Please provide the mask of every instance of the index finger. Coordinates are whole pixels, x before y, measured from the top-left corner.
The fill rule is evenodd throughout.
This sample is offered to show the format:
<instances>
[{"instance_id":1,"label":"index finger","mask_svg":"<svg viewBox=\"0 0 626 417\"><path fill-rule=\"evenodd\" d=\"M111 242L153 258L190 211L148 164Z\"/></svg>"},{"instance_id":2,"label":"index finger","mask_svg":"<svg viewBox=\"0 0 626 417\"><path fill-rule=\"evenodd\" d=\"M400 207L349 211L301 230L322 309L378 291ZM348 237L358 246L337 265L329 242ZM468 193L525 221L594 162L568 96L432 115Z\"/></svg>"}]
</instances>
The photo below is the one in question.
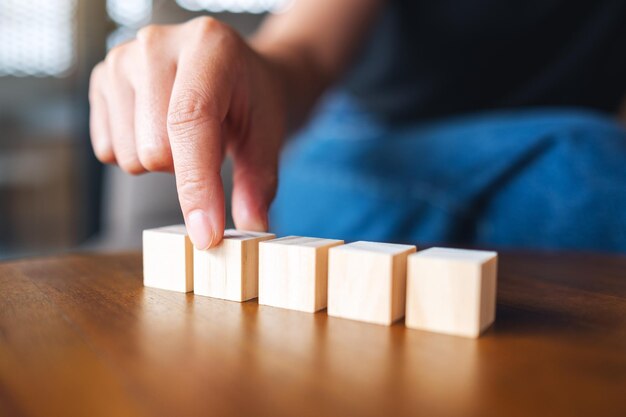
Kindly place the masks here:
<instances>
[{"instance_id":1,"label":"index finger","mask_svg":"<svg viewBox=\"0 0 626 417\"><path fill-rule=\"evenodd\" d=\"M225 219L224 194L220 173L223 151L222 146L222 124L226 116L230 102L232 83L227 64L223 62L219 49L203 38L201 44L194 47L192 39L190 47L181 53L168 111L168 134L170 141L179 200L189 235L196 248L206 249L219 243L223 235Z\"/></svg>"}]
</instances>

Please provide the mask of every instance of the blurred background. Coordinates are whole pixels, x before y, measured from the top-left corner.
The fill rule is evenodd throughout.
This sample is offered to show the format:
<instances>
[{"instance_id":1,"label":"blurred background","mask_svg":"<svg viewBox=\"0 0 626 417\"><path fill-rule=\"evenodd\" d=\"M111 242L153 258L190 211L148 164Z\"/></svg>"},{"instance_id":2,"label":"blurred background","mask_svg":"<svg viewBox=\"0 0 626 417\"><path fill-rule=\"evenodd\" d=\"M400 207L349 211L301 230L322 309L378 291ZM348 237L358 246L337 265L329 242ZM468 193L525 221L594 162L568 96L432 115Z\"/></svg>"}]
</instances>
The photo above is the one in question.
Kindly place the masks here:
<instances>
[{"instance_id":1,"label":"blurred background","mask_svg":"<svg viewBox=\"0 0 626 417\"><path fill-rule=\"evenodd\" d=\"M286 7L287 0L0 0L0 259L63 251L72 248L117 250L140 247L142 229L182 222L173 177L164 173L132 177L121 172L118 168L101 166L93 156L89 140L88 84L91 70L113 46L134 36L139 28L150 23L178 23L203 14L211 14L228 23L245 35L252 33L268 12ZM230 165L227 160L224 169L225 189L230 192Z\"/></svg>"}]
</instances>

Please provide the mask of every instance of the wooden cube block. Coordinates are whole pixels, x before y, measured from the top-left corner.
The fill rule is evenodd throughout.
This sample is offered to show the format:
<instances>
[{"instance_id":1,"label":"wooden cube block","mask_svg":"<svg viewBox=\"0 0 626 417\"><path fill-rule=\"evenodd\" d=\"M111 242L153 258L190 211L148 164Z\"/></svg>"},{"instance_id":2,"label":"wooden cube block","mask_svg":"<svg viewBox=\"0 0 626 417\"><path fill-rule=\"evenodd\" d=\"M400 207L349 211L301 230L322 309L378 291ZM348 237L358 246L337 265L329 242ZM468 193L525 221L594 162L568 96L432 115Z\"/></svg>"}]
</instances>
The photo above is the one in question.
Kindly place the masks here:
<instances>
[{"instance_id":1,"label":"wooden cube block","mask_svg":"<svg viewBox=\"0 0 626 417\"><path fill-rule=\"evenodd\" d=\"M275 238L275 234L230 230L225 230L223 242L218 246L204 251L194 249L194 293L200 295L240 302L258 297L258 248L259 242Z\"/></svg>"},{"instance_id":2,"label":"wooden cube block","mask_svg":"<svg viewBox=\"0 0 626 417\"><path fill-rule=\"evenodd\" d=\"M343 244L342 240L323 239L304 237L289 236L277 239L261 242L259 246L259 304L308 312L314 312L326 307L327 297L327 282L328 252L329 248Z\"/></svg>"},{"instance_id":3,"label":"wooden cube block","mask_svg":"<svg viewBox=\"0 0 626 417\"><path fill-rule=\"evenodd\" d=\"M406 275L406 263L408 255L416 251L416 246L384 243L366 242L360 241L329 250L328 315L384 325L389 325L404 315L405 307Z\"/></svg>"},{"instance_id":4,"label":"wooden cube block","mask_svg":"<svg viewBox=\"0 0 626 417\"><path fill-rule=\"evenodd\" d=\"M193 290L193 246L188 236L184 225L178 225L146 230L143 231L143 256L144 286L182 292L189 292Z\"/></svg>"},{"instance_id":5,"label":"wooden cube block","mask_svg":"<svg viewBox=\"0 0 626 417\"><path fill-rule=\"evenodd\" d=\"M431 248L410 256L408 262L408 275L406 327L469 337L477 337L495 320L497 268L497 252L438 248Z\"/></svg>"}]
</instances>

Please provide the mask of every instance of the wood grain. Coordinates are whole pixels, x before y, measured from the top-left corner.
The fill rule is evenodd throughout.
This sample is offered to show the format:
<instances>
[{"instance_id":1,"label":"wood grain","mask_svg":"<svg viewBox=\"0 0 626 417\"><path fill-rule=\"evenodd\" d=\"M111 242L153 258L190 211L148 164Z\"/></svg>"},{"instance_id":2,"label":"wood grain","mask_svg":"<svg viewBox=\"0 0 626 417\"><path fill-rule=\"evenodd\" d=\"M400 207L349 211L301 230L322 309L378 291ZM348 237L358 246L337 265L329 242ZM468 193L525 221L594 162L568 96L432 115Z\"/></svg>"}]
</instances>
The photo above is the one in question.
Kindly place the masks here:
<instances>
[{"instance_id":1,"label":"wood grain","mask_svg":"<svg viewBox=\"0 0 626 417\"><path fill-rule=\"evenodd\" d=\"M400 322L388 327L329 317L324 311L312 314L261 306L254 301L238 303L143 287L140 254L103 255L86 254L0 263L0 415L13 416L199 416L203 415L306 416L456 415L469 416L622 416L626 405L626 257L573 254L499 254L497 322L479 339L467 339L408 329Z\"/></svg>"}]
</instances>

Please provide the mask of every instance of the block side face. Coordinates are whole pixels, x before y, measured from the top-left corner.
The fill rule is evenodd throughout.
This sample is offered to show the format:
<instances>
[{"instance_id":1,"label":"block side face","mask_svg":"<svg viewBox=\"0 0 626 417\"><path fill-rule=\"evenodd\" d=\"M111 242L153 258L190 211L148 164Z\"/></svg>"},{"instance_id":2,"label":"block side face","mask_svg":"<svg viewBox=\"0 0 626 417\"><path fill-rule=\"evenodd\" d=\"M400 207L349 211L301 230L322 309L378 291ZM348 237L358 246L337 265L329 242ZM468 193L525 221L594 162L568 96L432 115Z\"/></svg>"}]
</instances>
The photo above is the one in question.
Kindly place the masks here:
<instances>
[{"instance_id":1,"label":"block side face","mask_svg":"<svg viewBox=\"0 0 626 417\"><path fill-rule=\"evenodd\" d=\"M241 264L243 280L242 291L241 297L243 301L249 300L258 297L259 252L259 243L262 241L272 239L275 235L269 235L257 239L246 241L242 248L242 260Z\"/></svg>"},{"instance_id":2,"label":"block side face","mask_svg":"<svg viewBox=\"0 0 626 417\"><path fill-rule=\"evenodd\" d=\"M268 286L272 285L271 275L272 273L271 268L271 264L266 263L266 260L269 256L267 252L268 250L268 246L262 242L260 242L258 250L258 303L263 305L265 301L270 295L269 293L270 289Z\"/></svg>"},{"instance_id":3,"label":"block side face","mask_svg":"<svg viewBox=\"0 0 626 417\"><path fill-rule=\"evenodd\" d=\"M401 318L405 315L406 307L407 270L407 259L410 252L404 252L393 257L392 264L391 295L391 305L390 318L392 322Z\"/></svg>"},{"instance_id":4,"label":"block side face","mask_svg":"<svg viewBox=\"0 0 626 417\"><path fill-rule=\"evenodd\" d=\"M497 297L497 268L498 262L497 257L482 265L481 272L480 312L480 330L481 332L487 329L495 320Z\"/></svg>"},{"instance_id":5,"label":"block side face","mask_svg":"<svg viewBox=\"0 0 626 417\"><path fill-rule=\"evenodd\" d=\"M406 287L405 310L405 326L410 327L410 323L414 324L419 322L420 307L415 296L413 294L419 290L417 286L418 283L414 282L418 273L416 262L416 258L412 256L407 256L407 274Z\"/></svg>"},{"instance_id":6,"label":"block side face","mask_svg":"<svg viewBox=\"0 0 626 417\"><path fill-rule=\"evenodd\" d=\"M291 308L312 313L316 312L326 307L327 303L327 248L321 252L315 249L313 255L308 254L306 258L303 259L305 264L312 271L303 278L304 286L299 289L299 301Z\"/></svg>"},{"instance_id":7,"label":"block side face","mask_svg":"<svg viewBox=\"0 0 626 417\"><path fill-rule=\"evenodd\" d=\"M313 311L318 311L327 307L328 295L328 264L329 250L332 248L343 244L343 241L337 241L325 246L317 248L316 249L314 265L315 270Z\"/></svg>"},{"instance_id":8,"label":"block side face","mask_svg":"<svg viewBox=\"0 0 626 417\"><path fill-rule=\"evenodd\" d=\"M188 253L189 246L185 235L181 235L165 233L159 233L152 230L143 232L143 246L144 286L181 292L188 292L192 286L190 282L192 274L190 270L192 264L188 261L190 257Z\"/></svg>"},{"instance_id":9,"label":"block side face","mask_svg":"<svg viewBox=\"0 0 626 417\"><path fill-rule=\"evenodd\" d=\"M335 315L339 313L341 308L340 303L341 298L343 295L343 284L342 279L344 267L342 264L341 254L330 248L328 256L328 266L327 289L327 311L328 315Z\"/></svg>"},{"instance_id":10,"label":"block side face","mask_svg":"<svg viewBox=\"0 0 626 417\"><path fill-rule=\"evenodd\" d=\"M379 324L390 324L392 320L391 316L392 294L392 257L384 254L365 254L353 251L347 251L331 249L329 258L328 295L328 315Z\"/></svg>"},{"instance_id":11,"label":"block side face","mask_svg":"<svg viewBox=\"0 0 626 417\"><path fill-rule=\"evenodd\" d=\"M448 262L444 260L409 256L406 323L407 327L444 333L461 335L473 337L479 333L480 327L479 319L480 301L480 267L474 264Z\"/></svg>"},{"instance_id":12,"label":"block side face","mask_svg":"<svg viewBox=\"0 0 626 417\"><path fill-rule=\"evenodd\" d=\"M185 235L185 270L186 276L185 283L185 292L192 292L194 287L194 260L193 262L194 249L193 245L188 235Z\"/></svg>"},{"instance_id":13,"label":"block side face","mask_svg":"<svg viewBox=\"0 0 626 417\"><path fill-rule=\"evenodd\" d=\"M241 247L240 259L241 279L240 297L241 301L245 301L254 298L258 296L258 241L254 240L244 241Z\"/></svg>"}]
</instances>

